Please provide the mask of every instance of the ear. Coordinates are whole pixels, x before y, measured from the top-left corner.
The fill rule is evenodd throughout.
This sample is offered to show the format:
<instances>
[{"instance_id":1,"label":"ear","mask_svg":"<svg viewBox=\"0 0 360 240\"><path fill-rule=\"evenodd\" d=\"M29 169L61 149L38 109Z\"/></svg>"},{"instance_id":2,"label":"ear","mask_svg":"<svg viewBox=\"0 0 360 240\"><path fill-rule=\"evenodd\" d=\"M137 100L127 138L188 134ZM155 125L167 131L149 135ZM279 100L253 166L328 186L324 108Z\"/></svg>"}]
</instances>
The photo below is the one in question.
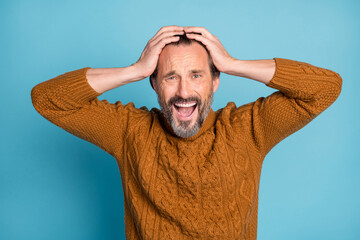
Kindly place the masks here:
<instances>
[{"instance_id":1,"label":"ear","mask_svg":"<svg viewBox=\"0 0 360 240\"><path fill-rule=\"evenodd\" d=\"M155 80L156 82L156 80L150 77L150 83L155 92L158 94L157 84L154 83Z\"/></svg>"},{"instance_id":2,"label":"ear","mask_svg":"<svg viewBox=\"0 0 360 240\"><path fill-rule=\"evenodd\" d=\"M216 77L213 79L213 92L215 93L217 91L219 84L220 80L220 76Z\"/></svg>"}]
</instances>

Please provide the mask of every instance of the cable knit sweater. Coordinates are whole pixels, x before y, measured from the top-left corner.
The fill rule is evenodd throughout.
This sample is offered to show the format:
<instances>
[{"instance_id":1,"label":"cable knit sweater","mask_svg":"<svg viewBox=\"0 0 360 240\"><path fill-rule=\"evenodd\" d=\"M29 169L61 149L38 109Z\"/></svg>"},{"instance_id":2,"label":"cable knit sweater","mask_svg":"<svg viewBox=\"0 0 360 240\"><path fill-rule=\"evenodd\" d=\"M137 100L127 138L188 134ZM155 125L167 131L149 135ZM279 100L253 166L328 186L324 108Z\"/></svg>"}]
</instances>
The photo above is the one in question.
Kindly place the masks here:
<instances>
[{"instance_id":1,"label":"cable knit sweater","mask_svg":"<svg viewBox=\"0 0 360 240\"><path fill-rule=\"evenodd\" d=\"M44 118L74 135L94 144L113 156L118 164L123 185L125 205L125 226L127 239L238 239L255 240L257 235L258 197L260 176L263 159L274 146L285 138L303 127L331 105L339 96L342 86L342 78L335 72L305 63L281 58L274 58L276 62L276 71L270 82L266 86L279 90L266 97L260 97L255 101L238 107L232 102L215 112L211 111L197 134L188 138L178 138L172 131L158 109L135 108L132 103L124 105L118 100L114 105L106 100L97 100L99 94L87 83L86 74L87 68L72 71L38 84L32 89L31 96L34 107Z\"/></svg>"}]
</instances>

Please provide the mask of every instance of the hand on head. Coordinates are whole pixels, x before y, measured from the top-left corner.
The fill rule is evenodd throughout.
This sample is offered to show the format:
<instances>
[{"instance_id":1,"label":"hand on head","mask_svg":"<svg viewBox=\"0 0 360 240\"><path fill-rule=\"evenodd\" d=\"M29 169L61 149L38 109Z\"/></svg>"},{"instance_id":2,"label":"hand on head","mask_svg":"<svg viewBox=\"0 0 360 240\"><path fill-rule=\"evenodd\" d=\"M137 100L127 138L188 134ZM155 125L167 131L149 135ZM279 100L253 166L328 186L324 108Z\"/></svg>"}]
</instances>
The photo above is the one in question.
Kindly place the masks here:
<instances>
[{"instance_id":1,"label":"hand on head","mask_svg":"<svg viewBox=\"0 0 360 240\"><path fill-rule=\"evenodd\" d=\"M193 39L198 41L205 45L210 54L214 64L217 69L221 72L226 72L226 67L230 65L230 63L236 60L232 57L230 55L225 49L217 37L209 32L206 28L202 27L184 27L184 30L186 35L189 39Z\"/></svg>"},{"instance_id":2,"label":"hand on head","mask_svg":"<svg viewBox=\"0 0 360 240\"><path fill-rule=\"evenodd\" d=\"M168 44L173 42L177 42L180 37L176 35L182 35L186 34L187 38L193 39L202 43L207 49L210 54L214 64L217 69L221 72L226 72L226 67L234 60L226 50L216 36L212 35L208 30L203 27L184 27L178 26L172 25L174 26L164 26L149 40L137 62L134 64L141 73L144 78L148 77L153 73L156 68L158 61L159 56L164 47Z\"/></svg>"},{"instance_id":3,"label":"hand on head","mask_svg":"<svg viewBox=\"0 0 360 240\"><path fill-rule=\"evenodd\" d=\"M154 37L149 40L137 62L133 65L137 66L139 70L145 78L151 75L154 71L157 65L158 59L161 52L164 47L171 42L175 42L179 40L179 36L174 35L184 35L184 28L179 26L165 26L160 29L155 35Z\"/></svg>"}]
</instances>

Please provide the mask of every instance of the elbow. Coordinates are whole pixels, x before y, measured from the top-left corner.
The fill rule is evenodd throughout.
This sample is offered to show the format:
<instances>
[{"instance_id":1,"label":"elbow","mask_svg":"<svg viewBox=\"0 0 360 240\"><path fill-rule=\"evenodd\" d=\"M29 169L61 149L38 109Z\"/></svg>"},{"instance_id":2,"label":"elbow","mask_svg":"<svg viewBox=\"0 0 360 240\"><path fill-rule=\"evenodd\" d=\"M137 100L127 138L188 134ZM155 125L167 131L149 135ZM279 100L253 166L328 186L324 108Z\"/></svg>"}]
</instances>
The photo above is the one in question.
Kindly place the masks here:
<instances>
[{"instance_id":1,"label":"elbow","mask_svg":"<svg viewBox=\"0 0 360 240\"><path fill-rule=\"evenodd\" d=\"M31 91L31 99L33 107L41 114L42 114L42 110L44 107L43 100L46 95L46 94L43 89L41 83L33 87Z\"/></svg>"},{"instance_id":2,"label":"elbow","mask_svg":"<svg viewBox=\"0 0 360 240\"><path fill-rule=\"evenodd\" d=\"M301 106L304 105L309 114L315 117L317 116L332 105L339 97L342 89L342 79L340 75L336 73L334 73L331 77L327 78L326 85L323 85L321 89L315 94L313 99L312 100L312 101L307 102L297 101L297 104Z\"/></svg>"},{"instance_id":3,"label":"elbow","mask_svg":"<svg viewBox=\"0 0 360 240\"><path fill-rule=\"evenodd\" d=\"M33 105L35 109L37 109L37 105L39 97L40 94L38 89L39 89L38 85L37 85L33 87L31 91L31 97L32 105Z\"/></svg>"},{"instance_id":4,"label":"elbow","mask_svg":"<svg viewBox=\"0 0 360 240\"><path fill-rule=\"evenodd\" d=\"M322 99L327 100L332 103L339 97L342 90L342 77L337 73L333 71L329 70L327 70L327 75L324 82L324 86L323 84L320 90L319 88L317 99Z\"/></svg>"},{"instance_id":5,"label":"elbow","mask_svg":"<svg viewBox=\"0 0 360 240\"><path fill-rule=\"evenodd\" d=\"M342 89L342 85L343 81L341 76L339 74L335 74L337 75L335 82L336 81L338 88L337 87L338 97L340 94Z\"/></svg>"},{"instance_id":6,"label":"elbow","mask_svg":"<svg viewBox=\"0 0 360 240\"><path fill-rule=\"evenodd\" d=\"M321 92L320 90L313 103L313 108L315 116L319 114L328 108L339 98L342 88L342 79L340 75L336 73L335 74L335 75L331 77L330 82L329 80L326 88L325 86Z\"/></svg>"},{"instance_id":7,"label":"elbow","mask_svg":"<svg viewBox=\"0 0 360 240\"><path fill-rule=\"evenodd\" d=\"M334 103L338 97L339 97L342 90L342 77L337 73L335 73L334 77L332 79L332 83L329 87L329 88L328 92L331 97L332 95L332 99Z\"/></svg>"}]
</instances>

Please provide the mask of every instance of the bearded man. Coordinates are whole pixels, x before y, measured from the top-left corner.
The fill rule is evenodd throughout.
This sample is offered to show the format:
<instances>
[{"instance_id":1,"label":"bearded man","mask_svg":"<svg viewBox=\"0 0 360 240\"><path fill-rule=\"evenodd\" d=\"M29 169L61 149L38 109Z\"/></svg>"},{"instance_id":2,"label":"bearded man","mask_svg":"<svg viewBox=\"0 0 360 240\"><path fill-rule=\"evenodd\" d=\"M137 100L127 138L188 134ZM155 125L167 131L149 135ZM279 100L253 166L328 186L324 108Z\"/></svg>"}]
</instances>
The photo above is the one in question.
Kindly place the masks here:
<instances>
[{"instance_id":1,"label":"bearded man","mask_svg":"<svg viewBox=\"0 0 360 240\"><path fill-rule=\"evenodd\" d=\"M261 168L264 158L273 147L285 138L303 127L331 105L339 96L342 86L342 79L338 73L302 62L280 58L247 61L233 58L224 48L218 38L202 27L167 26L160 29L148 43L137 62L127 67L94 69L89 67L69 72L39 84L32 89L31 96L34 107L43 117L72 134L92 143L114 156L118 164L124 190L126 239L257 239L258 196ZM238 107L232 102L215 112L211 107L213 96L219 86L220 72L255 80L279 91L265 97L260 97L255 101ZM149 77L151 85L157 94L161 109L136 108L132 103L124 105L119 101L113 104L97 98L104 92Z\"/></svg>"}]
</instances>

